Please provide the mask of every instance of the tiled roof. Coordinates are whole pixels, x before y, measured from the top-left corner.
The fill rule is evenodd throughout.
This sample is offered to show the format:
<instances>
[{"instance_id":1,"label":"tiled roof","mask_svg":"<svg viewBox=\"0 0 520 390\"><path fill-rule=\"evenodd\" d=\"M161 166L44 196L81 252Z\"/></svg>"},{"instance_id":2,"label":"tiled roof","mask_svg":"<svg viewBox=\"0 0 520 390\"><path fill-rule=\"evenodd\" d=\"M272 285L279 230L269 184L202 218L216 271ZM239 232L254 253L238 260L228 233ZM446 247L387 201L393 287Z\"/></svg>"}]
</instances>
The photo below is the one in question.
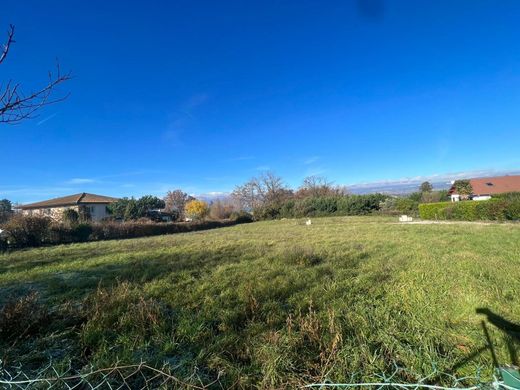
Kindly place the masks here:
<instances>
[{"instance_id":1,"label":"tiled roof","mask_svg":"<svg viewBox=\"0 0 520 390\"><path fill-rule=\"evenodd\" d=\"M105 196L86 193L76 194L67 196L34 203L24 205L17 207L20 209L30 209L47 208L67 206L83 204L90 204L94 203L103 204L107 204L112 203L118 200L117 198L109 197Z\"/></svg>"},{"instance_id":2,"label":"tiled roof","mask_svg":"<svg viewBox=\"0 0 520 390\"><path fill-rule=\"evenodd\" d=\"M510 176L490 177L482 178L478 178L470 179L470 183L473 189L472 194L475 195L490 195L511 192L520 192L520 175L512 175ZM457 193L454 187L450 188L450 193Z\"/></svg>"}]
</instances>

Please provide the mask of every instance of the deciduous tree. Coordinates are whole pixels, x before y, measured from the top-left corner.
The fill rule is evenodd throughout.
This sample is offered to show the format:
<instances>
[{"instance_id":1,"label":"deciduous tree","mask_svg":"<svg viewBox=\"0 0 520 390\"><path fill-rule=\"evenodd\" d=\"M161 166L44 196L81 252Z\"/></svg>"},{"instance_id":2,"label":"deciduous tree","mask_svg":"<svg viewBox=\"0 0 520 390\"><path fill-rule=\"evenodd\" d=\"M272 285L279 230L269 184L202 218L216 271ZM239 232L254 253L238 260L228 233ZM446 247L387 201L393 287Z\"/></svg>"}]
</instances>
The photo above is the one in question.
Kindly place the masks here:
<instances>
[{"instance_id":1,"label":"deciduous tree","mask_svg":"<svg viewBox=\"0 0 520 390\"><path fill-rule=\"evenodd\" d=\"M427 181L424 181L420 186L420 192L424 193L427 192L431 192L433 189L433 187L431 183Z\"/></svg>"},{"instance_id":2,"label":"deciduous tree","mask_svg":"<svg viewBox=\"0 0 520 390\"><path fill-rule=\"evenodd\" d=\"M185 213L184 215L186 203L190 201L196 199L179 189L168 192L164 198L165 204L165 210L170 213L177 215L179 219L183 220L185 217Z\"/></svg>"},{"instance_id":3,"label":"deciduous tree","mask_svg":"<svg viewBox=\"0 0 520 390\"><path fill-rule=\"evenodd\" d=\"M5 222L9 219L12 214L12 203L7 199L3 199L1 200L0 201L0 223L4 223Z\"/></svg>"},{"instance_id":4,"label":"deciduous tree","mask_svg":"<svg viewBox=\"0 0 520 390\"><path fill-rule=\"evenodd\" d=\"M191 200L186 204L185 209L185 213L187 217L197 220L202 220L208 215L209 211L209 207L207 203L201 200Z\"/></svg>"}]
</instances>

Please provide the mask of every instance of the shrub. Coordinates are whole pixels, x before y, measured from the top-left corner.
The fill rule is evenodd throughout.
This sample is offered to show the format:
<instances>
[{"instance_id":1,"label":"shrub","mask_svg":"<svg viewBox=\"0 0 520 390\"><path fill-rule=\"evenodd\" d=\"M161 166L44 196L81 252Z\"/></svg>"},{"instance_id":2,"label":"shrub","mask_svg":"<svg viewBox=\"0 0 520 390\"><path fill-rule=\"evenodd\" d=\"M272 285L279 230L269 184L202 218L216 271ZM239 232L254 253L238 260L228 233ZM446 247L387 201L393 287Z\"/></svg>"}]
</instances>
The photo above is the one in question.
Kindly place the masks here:
<instances>
[{"instance_id":1,"label":"shrub","mask_svg":"<svg viewBox=\"0 0 520 390\"><path fill-rule=\"evenodd\" d=\"M365 195L350 195L339 198L338 203L338 214L343 215L365 215L380 210L380 204L388 198L388 196L381 194L369 194Z\"/></svg>"},{"instance_id":2,"label":"shrub","mask_svg":"<svg viewBox=\"0 0 520 390\"><path fill-rule=\"evenodd\" d=\"M311 248L305 248L297 246L288 250L285 254L284 258L287 263L295 265L309 266L313 266L319 264L323 261L322 257L318 254Z\"/></svg>"},{"instance_id":3,"label":"shrub","mask_svg":"<svg viewBox=\"0 0 520 390\"><path fill-rule=\"evenodd\" d=\"M7 221L12 215L13 214L12 205L11 201L10 201L6 199L2 199L1 201L0 199L0 223L3 223Z\"/></svg>"},{"instance_id":4,"label":"shrub","mask_svg":"<svg viewBox=\"0 0 520 390\"><path fill-rule=\"evenodd\" d=\"M435 220L442 220L446 219L446 212L445 214L446 209L452 202L439 202L437 203L419 204L418 206L419 214L420 218L424 219Z\"/></svg>"},{"instance_id":5,"label":"shrub","mask_svg":"<svg viewBox=\"0 0 520 390\"><path fill-rule=\"evenodd\" d=\"M192 200L186 204L185 209L186 216L193 219L198 220L202 220L207 216L209 212L209 208L207 203L203 201L199 200Z\"/></svg>"},{"instance_id":6,"label":"shrub","mask_svg":"<svg viewBox=\"0 0 520 390\"><path fill-rule=\"evenodd\" d=\"M440 203L419 204L419 214L422 219L445 220L463 220L467 221L484 220L520 220L520 200L510 200L498 198L485 201L438 202Z\"/></svg>"},{"instance_id":7,"label":"shrub","mask_svg":"<svg viewBox=\"0 0 520 390\"><path fill-rule=\"evenodd\" d=\"M249 213L245 211L235 211L233 212L232 212L229 218L231 220L236 222L234 223L246 223L253 222L253 216Z\"/></svg>"},{"instance_id":8,"label":"shrub","mask_svg":"<svg viewBox=\"0 0 520 390\"><path fill-rule=\"evenodd\" d=\"M228 203L224 203L224 202L220 200L217 200L211 204L209 214L210 218L215 220L228 219L230 218L230 216L234 210L234 208L232 204Z\"/></svg>"},{"instance_id":9,"label":"shrub","mask_svg":"<svg viewBox=\"0 0 520 390\"><path fill-rule=\"evenodd\" d=\"M20 335L27 337L36 332L45 323L48 318L48 312L38 301L38 296L36 292L31 292L23 297L10 298L0 309L0 341L7 341L12 344Z\"/></svg>"},{"instance_id":10,"label":"shrub","mask_svg":"<svg viewBox=\"0 0 520 390\"><path fill-rule=\"evenodd\" d=\"M23 247L38 246L42 245L47 237L48 229L51 221L48 217L34 216L27 216L20 214L16 214L6 223L2 226L6 231L6 236L10 246L17 247Z\"/></svg>"},{"instance_id":11,"label":"shrub","mask_svg":"<svg viewBox=\"0 0 520 390\"><path fill-rule=\"evenodd\" d=\"M520 220L520 197L516 198L518 199L512 199L511 201L507 202L507 204L504 210L504 215L506 220Z\"/></svg>"},{"instance_id":12,"label":"shrub","mask_svg":"<svg viewBox=\"0 0 520 390\"><path fill-rule=\"evenodd\" d=\"M75 224L78 223L80 217L78 212L74 209L68 208L63 211L63 216L62 214L63 222L71 224Z\"/></svg>"},{"instance_id":13,"label":"shrub","mask_svg":"<svg viewBox=\"0 0 520 390\"><path fill-rule=\"evenodd\" d=\"M7 251L8 247L8 243L7 238L5 235L0 234L0 253L6 251Z\"/></svg>"}]
</instances>

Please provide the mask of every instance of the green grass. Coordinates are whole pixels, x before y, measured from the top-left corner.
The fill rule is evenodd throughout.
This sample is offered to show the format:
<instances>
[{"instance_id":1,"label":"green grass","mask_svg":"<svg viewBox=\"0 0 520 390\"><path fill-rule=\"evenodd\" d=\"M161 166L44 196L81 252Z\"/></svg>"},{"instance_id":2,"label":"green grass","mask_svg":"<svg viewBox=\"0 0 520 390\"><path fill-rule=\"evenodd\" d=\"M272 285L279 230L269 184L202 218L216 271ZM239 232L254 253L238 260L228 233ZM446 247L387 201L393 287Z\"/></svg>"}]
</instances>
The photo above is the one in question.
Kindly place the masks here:
<instances>
[{"instance_id":1,"label":"green grass","mask_svg":"<svg viewBox=\"0 0 520 390\"><path fill-rule=\"evenodd\" d=\"M374 217L314 218L310 227L297 220L261 222L208 231L138 239L78 244L14 252L0 257L0 305L7 305L0 316L0 350L5 364L23 363L24 367L36 368L51 357L55 363L71 360L78 369L89 363L101 368L118 361L133 362L143 359L152 364L171 363L178 376L189 376L197 366L199 376L209 382L221 371L224 385L235 384L239 387L283 388L327 378L334 381L369 380L379 373L392 371L394 363L420 376L431 372L433 363L441 370L461 376L475 373L478 367L485 367L484 375L490 376L492 365L489 349L476 353L486 344L477 308L486 308L516 323L520 323L520 225L506 224L394 224L394 218ZM520 346L493 325L488 325L500 363L512 363ZM16 305L17 299L31 291L38 293ZM413 376L398 379L413 381Z\"/></svg>"}]
</instances>

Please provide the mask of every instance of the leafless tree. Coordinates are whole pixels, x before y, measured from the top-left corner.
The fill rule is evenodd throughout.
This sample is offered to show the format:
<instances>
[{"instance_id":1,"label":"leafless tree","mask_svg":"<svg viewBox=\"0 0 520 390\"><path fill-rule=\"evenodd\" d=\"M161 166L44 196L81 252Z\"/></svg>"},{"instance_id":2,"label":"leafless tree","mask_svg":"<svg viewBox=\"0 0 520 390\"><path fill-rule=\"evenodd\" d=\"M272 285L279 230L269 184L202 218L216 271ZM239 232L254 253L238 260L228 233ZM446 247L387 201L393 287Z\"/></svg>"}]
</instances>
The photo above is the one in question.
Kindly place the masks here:
<instances>
[{"instance_id":1,"label":"leafless tree","mask_svg":"<svg viewBox=\"0 0 520 390\"><path fill-rule=\"evenodd\" d=\"M71 78L70 73L62 74L58 62L54 73L48 72L48 81L42 88L28 93L24 93L20 83L9 80L4 84L0 84L0 123L14 124L30 118L34 118L36 111L45 106L59 102L67 98L68 95L56 98L51 97L56 87ZM7 41L1 46L0 63L1 65L9 54L11 47L15 42L14 38L15 30L14 25L10 25L7 34Z\"/></svg>"},{"instance_id":2,"label":"leafless tree","mask_svg":"<svg viewBox=\"0 0 520 390\"><path fill-rule=\"evenodd\" d=\"M325 177L319 176L310 176L305 178L301 186L296 193L296 196L299 198L323 196L328 196L343 195L347 193L346 187L335 186L332 182L329 182Z\"/></svg>"},{"instance_id":3,"label":"leafless tree","mask_svg":"<svg viewBox=\"0 0 520 390\"><path fill-rule=\"evenodd\" d=\"M164 198L165 204L165 211L173 213L177 213L180 220L183 220L185 217L184 212L186 203L190 201L196 199L179 189L175 189L177 190L169 191Z\"/></svg>"},{"instance_id":4,"label":"leafless tree","mask_svg":"<svg viewBox=\"0 0 520 390\"><path fill-rule=\"evenodd\" d=\"M271 172L266 172L257 177L253 178L244 184L236 187L231 196L240 204L241 208L248 210L253 210L259 207L274 203L282 202L292 196L292 191L286 187L282 179Z\"/></svg>"}]
</instances>

